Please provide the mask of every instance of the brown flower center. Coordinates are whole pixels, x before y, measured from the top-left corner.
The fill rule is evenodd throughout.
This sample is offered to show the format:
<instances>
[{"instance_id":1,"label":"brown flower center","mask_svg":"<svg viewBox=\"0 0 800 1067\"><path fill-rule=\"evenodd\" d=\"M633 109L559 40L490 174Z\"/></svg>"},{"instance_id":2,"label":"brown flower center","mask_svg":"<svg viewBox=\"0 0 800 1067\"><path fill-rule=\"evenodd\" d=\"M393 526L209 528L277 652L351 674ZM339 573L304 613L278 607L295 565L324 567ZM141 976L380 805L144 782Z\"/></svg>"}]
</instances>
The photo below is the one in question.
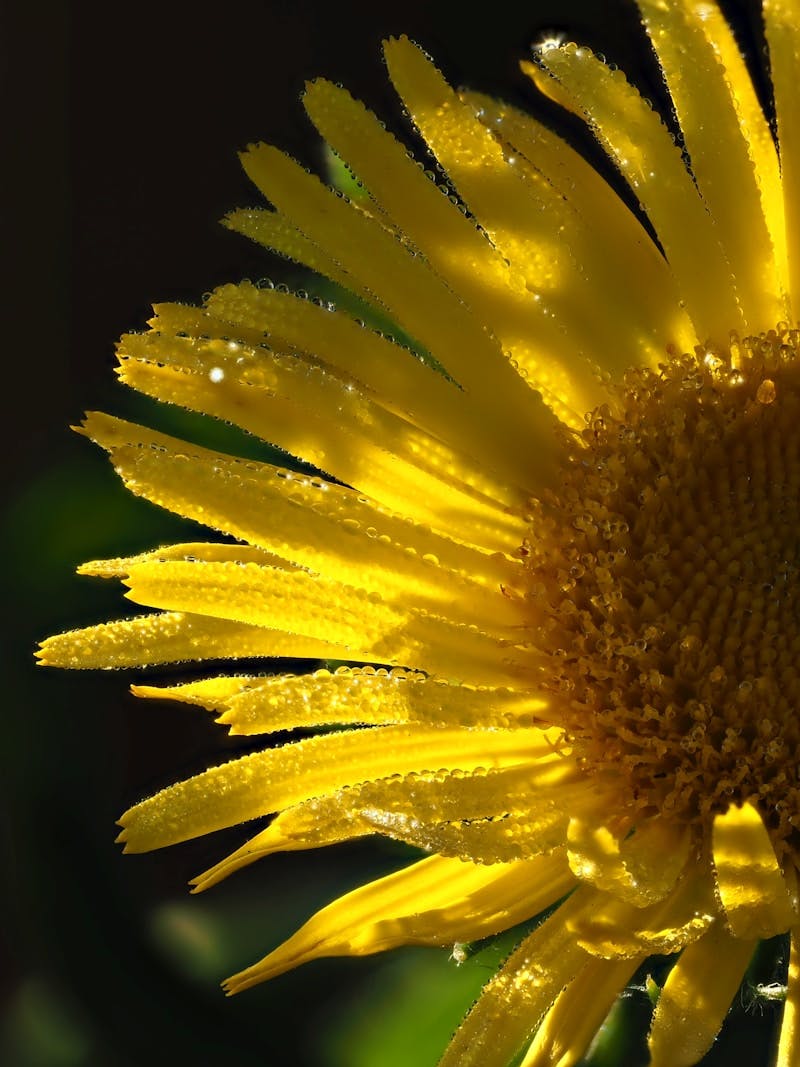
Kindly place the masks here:
<instances>
[{"instance_id":1,"label":"brown flower center","mask_svg":"<svg viewBox=\"0 0 800 1067\"><path fill-rule=\"evenodd\" d=\"M800 736L800 332L780 326L777 331L732 342L730 354L672 355L659 372L632 370L619 390L617 410L596 410L570 455L559 490L535 504L531 537L524 547L530 569L532 610L536 613L538 659L544 685L553 692L554 721L562 725L585 771L624 777L633 812L704 821L731 804L753 799L762 812L779 854L800 858L800 786L798 779Z\"/></svg>"}]
</instances>

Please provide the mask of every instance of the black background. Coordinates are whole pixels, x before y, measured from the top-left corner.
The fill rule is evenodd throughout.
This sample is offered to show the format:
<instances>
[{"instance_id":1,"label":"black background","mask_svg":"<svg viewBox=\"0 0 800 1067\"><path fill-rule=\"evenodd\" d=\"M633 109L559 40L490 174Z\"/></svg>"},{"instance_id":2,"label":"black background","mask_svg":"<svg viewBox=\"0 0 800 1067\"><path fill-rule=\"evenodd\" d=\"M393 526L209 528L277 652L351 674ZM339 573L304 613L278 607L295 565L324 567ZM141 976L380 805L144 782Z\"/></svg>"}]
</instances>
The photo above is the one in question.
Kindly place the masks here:
<instances>
[{"instance_id":1,"label":"black background","mask_svg":"<svg viewBox=\"0 0 800 1067\"><path fill-rule=\"evenodd\" d=\"M186 880L242 841L239 831L142 857L123 857L113 842L115 820L127 806L156 789L242 750L195 709L153 707L127 696L128 673L66 674L32 668L32 646L48 633L130 613L118 590L73 575L82 559L133 552L188 535L178 522L127 496L98 452L66 428L91 407L149 418L113 381L113 344L122 331L142 328L151 300L194 301L217 284L246 277L285 276L285 267L216 222L228 209L258 203L235 154L253 139L274 142L318 170L321 152L298 99L305 79L320 74L345 84L399 131L401 113L379 57L382 36L405 31L438 60L448 78L551 115L517 67L532 41L557 29L619 63L652 99L664 100L632 4L584 0L487 3L470 15L459 4L402 2L158 4L145 0L135 4L80 3L20 13L7 6L2 13L6 157L3 176L7 261L2 389L7 430L4 507L4 658L8 682L3 711L4 864L9 892L4 911L0 1061L15 1067L82 1067L147 1063L328 1065L319 1045L341 1016L359 1026L359 1009L382 965L374 961L324 961L227 1002L215 981L259 957L315 908L342 890L402 863L403 853L386 845L339 848L323 856L275 857L214 890L216 917L231 933L224 960L195 975L164 945L204 934L181 926L210 907L204 898L182 900ZM726 5L758 66L761 46L756 4ZM560 118L560 129L580 140L577 126Z\"/></svg>"}]
</instances>

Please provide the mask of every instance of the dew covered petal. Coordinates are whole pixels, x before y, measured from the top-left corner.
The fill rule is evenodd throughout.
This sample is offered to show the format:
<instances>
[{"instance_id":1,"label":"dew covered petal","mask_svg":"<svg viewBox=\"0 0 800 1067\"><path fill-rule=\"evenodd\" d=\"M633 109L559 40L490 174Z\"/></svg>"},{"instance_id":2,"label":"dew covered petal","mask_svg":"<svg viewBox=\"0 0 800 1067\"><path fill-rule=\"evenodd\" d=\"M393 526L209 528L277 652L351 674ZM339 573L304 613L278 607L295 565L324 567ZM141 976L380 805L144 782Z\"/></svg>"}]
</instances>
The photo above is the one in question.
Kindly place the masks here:
<instances>
[{"instance_id":1,"label":"dew covered petal","mask_svg":"<svg viewBox=\"0 0 800 1067\"><path fill-rule=\"evenodd\" d=\"M797 72L800 65L800 3L796 0L764 0L763 8L776 116L781 179L785 217L787 254L792 316L796 320L800 306L800 114L797 107Z\"/></svg>"},{"instance_id":2,"label":"dew covered petal","mask_svg":"<svg viewBox=\"0 0 800 1067\"><path fill-rule=\"evenodd\" d=\"M685 949L670 973L659 997L648 1042L651 1055L651 1067L694 1067L711 1047L740 984L755 947L756 941L733 937L718 921L703 938Z\"/></svg>"},{"instance_id":3,"label":"dew covered petal","mask_svg":"<svg viewBox=\"0 0 800 1067\"><path fill-rule=\"evenodd\" d=\"M253 564L168 561L136 564L124 580L129 590L126 596L140 604L172 611L200 614L326 641L348 651L341 657L415 667L450 678L479 684L511 679L524 663L520 652L515 654L510 641L500 642L497 635L439 617L388 604L380 596L306 573Z\"/></svg>"},{"instance_id":4,"label":"dew covered petal","mask_svg":"<svg viewBox=\"0 0 800 1067\"><path fill-rule=\"evenodd\" d=\"M519 1067L572 1067L582 1061L590 1044L617 998L646 957L639 956L628 959L610 961L594 959L587 961L578 974L557 997L538 1029L535 1037L521 1062Z\"/></svg>"},{"instance_id":5,"label":"dew covered petal","mask_svg":"<svg viewBox=\"0 0 800 1067\"><path fill-rule=\"evenodd\" d=\"M313 959L325 956L370 954L403 944L447 945L457 941L470 941L498 932L539 911L569 890L573 883L562 854L527 862L487 867L434 856L351 892L324 908L287 941L259 963L225 981L225 989L233 994Z\"/></svg>"},{"instance_id":6,"label":"dew covered petal","mask_svg":"<svg viewBox=\"0 0 800 1067\"><path fill-rule=\"evenodd\" d=\"M736 298L733 276L723 254L718 233L681 158L681 154L660 119L619 72L613 72L587 50L566 46L546 50L538 56L541 66L525 63L522 68L532 77L539 89L562 105L582 116L590 125L639 198L659 237L698 336L725 345L731 330L745 327Z\"/></svg>"},{"instance_id":7,"label":"dew covered petal","mask_svg":"<svg viewBox=\"0 0 800 1067\"><path fill-rule=\"evenodd\" d=\"M572 929L577 940L587 952L604 959L629 958L644 953L672 953L700 938L712 925L718 914L718 906L714 900L712 880L705 868L699 866L687 871L672 892L661 901L641 907L606 893L598 897L595 909L572 920Z\"/></svg>"},{"instance_id":8,"label":"dew covered petal","mask_svg":"<svg viewBox=\"0 0 800 1067\"><path fill-rule=\"evenodd\" d=\"M408 670L340 667L333 672L325 668L303 675L254 676L213 678L169 687L140 685L132 687L136 696L195 703L219 713L218 722L228 726L232 734L251 735L289 729L350 724L371 725L416 722L442 725L520 727L533 726L548 703L534 692L495 687L454 684ZM558 730L551 730L552 737L558 737Z\"/></svg>"},{"instance_id":9,"label":"dew covered petal","mask_svg":"<svg viewBox=\"0 0 800 1067\"><path fill-rule=\"evenodd\" d=\"M514 731L468 730L399 726L386 726L313 737L277 748L244 756L169 787L130 809L120 820L123 830L119 838L129 851L145 851L186 840L299 803L308 798L347 785L392 774L448 768L466 770L514 765L536 753L542 743L540 730Z\"/></svg>"},{"instance_id":10,"label":"dew covered petal","mask_svg":"<svg viewBox=\"0 0 800 1067\"><path fill-rule=\"evenodd\" d=\"M43 642L37 655L41 665L67 667L75 669L143 667L176 662L259 657L308 657L315 660L330 658L346 658L347 649L324 639L306 637L219 618L183 612L163 612L72 630L49 638Z\"/></svg>"},{"instance_id":11,"label":"dew covered petal","mask_svg":"<svg viewBox=\"0 0 800 1067\"><path fill-rule=\"evenodd\" d=\"M771 937L788 929L797 919L786 882L779 866L772 843L761 816L753 804L746 803L740 807L731 806L728 811L715 817L712 837L713 857L719 894L731 932L737 937L748 939Z\"/></svg>"},{"instance_id":12,"label":"dew covered petal","mask_svg":"<svg viewBox=\"0 0 800 1067\"><path fill-rule=\"evenodd\" d=\"M604 826L598 825L596 812L582 817L573 815L569 821L568 836L568 854L571 868L577 877L640 907L660 900L672 889L685 866L690 854L691 836L686 828L676 827L665 820L656 818L636 828L631 836L623 835L622 839Z\"/></svg>"},{"instance_id":13,"label":"dew covered petal","mask_svg":"<svg viewBox=\"0 0 800 1067\"><path fill-rule=\"evenodd\" d=\"M588 961L586 954L576 943L569 930L568 921L593 905L592 890L578 889L555 913L524 939L486 986L440 1060L439 1067L505 1067L514 1055L520 1051L565 985L577 976Z\"/></svg>"},{"instance_id":14,"label":"dew covered petal","mask_svg":"<svg viewBox=\"0 0 800 1067\"><path fill-rule=\"evenodd\" d=\"M637 0L674 104L689 155L691 169L716 227L728 262L735 266L737 295L748 327L752 330L783 319L786 313L780 275L776 268L775 251L767 227L756 170L756 161L749 148L749 131L742 131L729 78L711 39L705 8L685 0L670 5L658 0ZM763 156L767 149L762 137ZM706 6L713 13L713 3Z\"/></svg>"}]
</instances>

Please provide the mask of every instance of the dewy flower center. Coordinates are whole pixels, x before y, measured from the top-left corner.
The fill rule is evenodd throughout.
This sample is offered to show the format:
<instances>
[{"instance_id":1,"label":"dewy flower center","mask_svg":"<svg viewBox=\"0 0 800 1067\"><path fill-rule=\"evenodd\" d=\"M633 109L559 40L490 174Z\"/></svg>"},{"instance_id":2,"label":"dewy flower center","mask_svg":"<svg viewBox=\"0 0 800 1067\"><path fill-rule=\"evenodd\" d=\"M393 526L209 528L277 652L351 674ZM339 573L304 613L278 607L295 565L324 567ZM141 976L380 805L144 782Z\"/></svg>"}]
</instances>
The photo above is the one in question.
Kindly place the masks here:
<instances>
[{"instance_id":1,"label":"dewy flower center","mask_svg":"<svg viewBox=\"0 0 800 1067\"><path fill-rule=\"evenodd\" d=\"M604 776L623 775L630 783L631 804L642 814L660 812L681 821L704 820L750 798L761 811L780 857L800 857L798 766L800 682L800 333L779 326L778 331L732 343L730 355L673 356L659 372L632 370L620 390L617 411L597 410L571 454L558 492L536 504L531 540L526 546L534 601L546 604L538 647L559 718L584 770Z\"/></svg>"}]
</instances>

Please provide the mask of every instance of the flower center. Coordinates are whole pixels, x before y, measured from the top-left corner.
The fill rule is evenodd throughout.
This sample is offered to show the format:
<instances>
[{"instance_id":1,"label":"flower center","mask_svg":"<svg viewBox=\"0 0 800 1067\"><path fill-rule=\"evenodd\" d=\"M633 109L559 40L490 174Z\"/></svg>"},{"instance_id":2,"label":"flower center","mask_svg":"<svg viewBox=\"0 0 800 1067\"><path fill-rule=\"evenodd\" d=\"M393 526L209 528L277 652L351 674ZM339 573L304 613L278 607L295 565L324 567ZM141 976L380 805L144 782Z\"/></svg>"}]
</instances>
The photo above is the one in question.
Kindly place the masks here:
<instances>
[{"instance_id":1,"label":"flower center","mask_svg":"<svg viewBox=\"0 0 800 1067\"><path fill-rule=\"evenodd\" d=\"M706 821L732 804L752 800L763 814L779 856L800 860L800 782L798 778L800 728L800 332L779 324L778 330L741 340L733 335L730 354L671 355L660 371L631 370L620 388L614 412L604 406L589 417L580 441L572 445L559 490L535 503L531 538L523 547L530 570L532 611L536 614L537 667L554 700L553 720L563 727L582 769L610 778L623 777L633 813L660 813L682 821Z\"/></svg>"}]
</instances>

